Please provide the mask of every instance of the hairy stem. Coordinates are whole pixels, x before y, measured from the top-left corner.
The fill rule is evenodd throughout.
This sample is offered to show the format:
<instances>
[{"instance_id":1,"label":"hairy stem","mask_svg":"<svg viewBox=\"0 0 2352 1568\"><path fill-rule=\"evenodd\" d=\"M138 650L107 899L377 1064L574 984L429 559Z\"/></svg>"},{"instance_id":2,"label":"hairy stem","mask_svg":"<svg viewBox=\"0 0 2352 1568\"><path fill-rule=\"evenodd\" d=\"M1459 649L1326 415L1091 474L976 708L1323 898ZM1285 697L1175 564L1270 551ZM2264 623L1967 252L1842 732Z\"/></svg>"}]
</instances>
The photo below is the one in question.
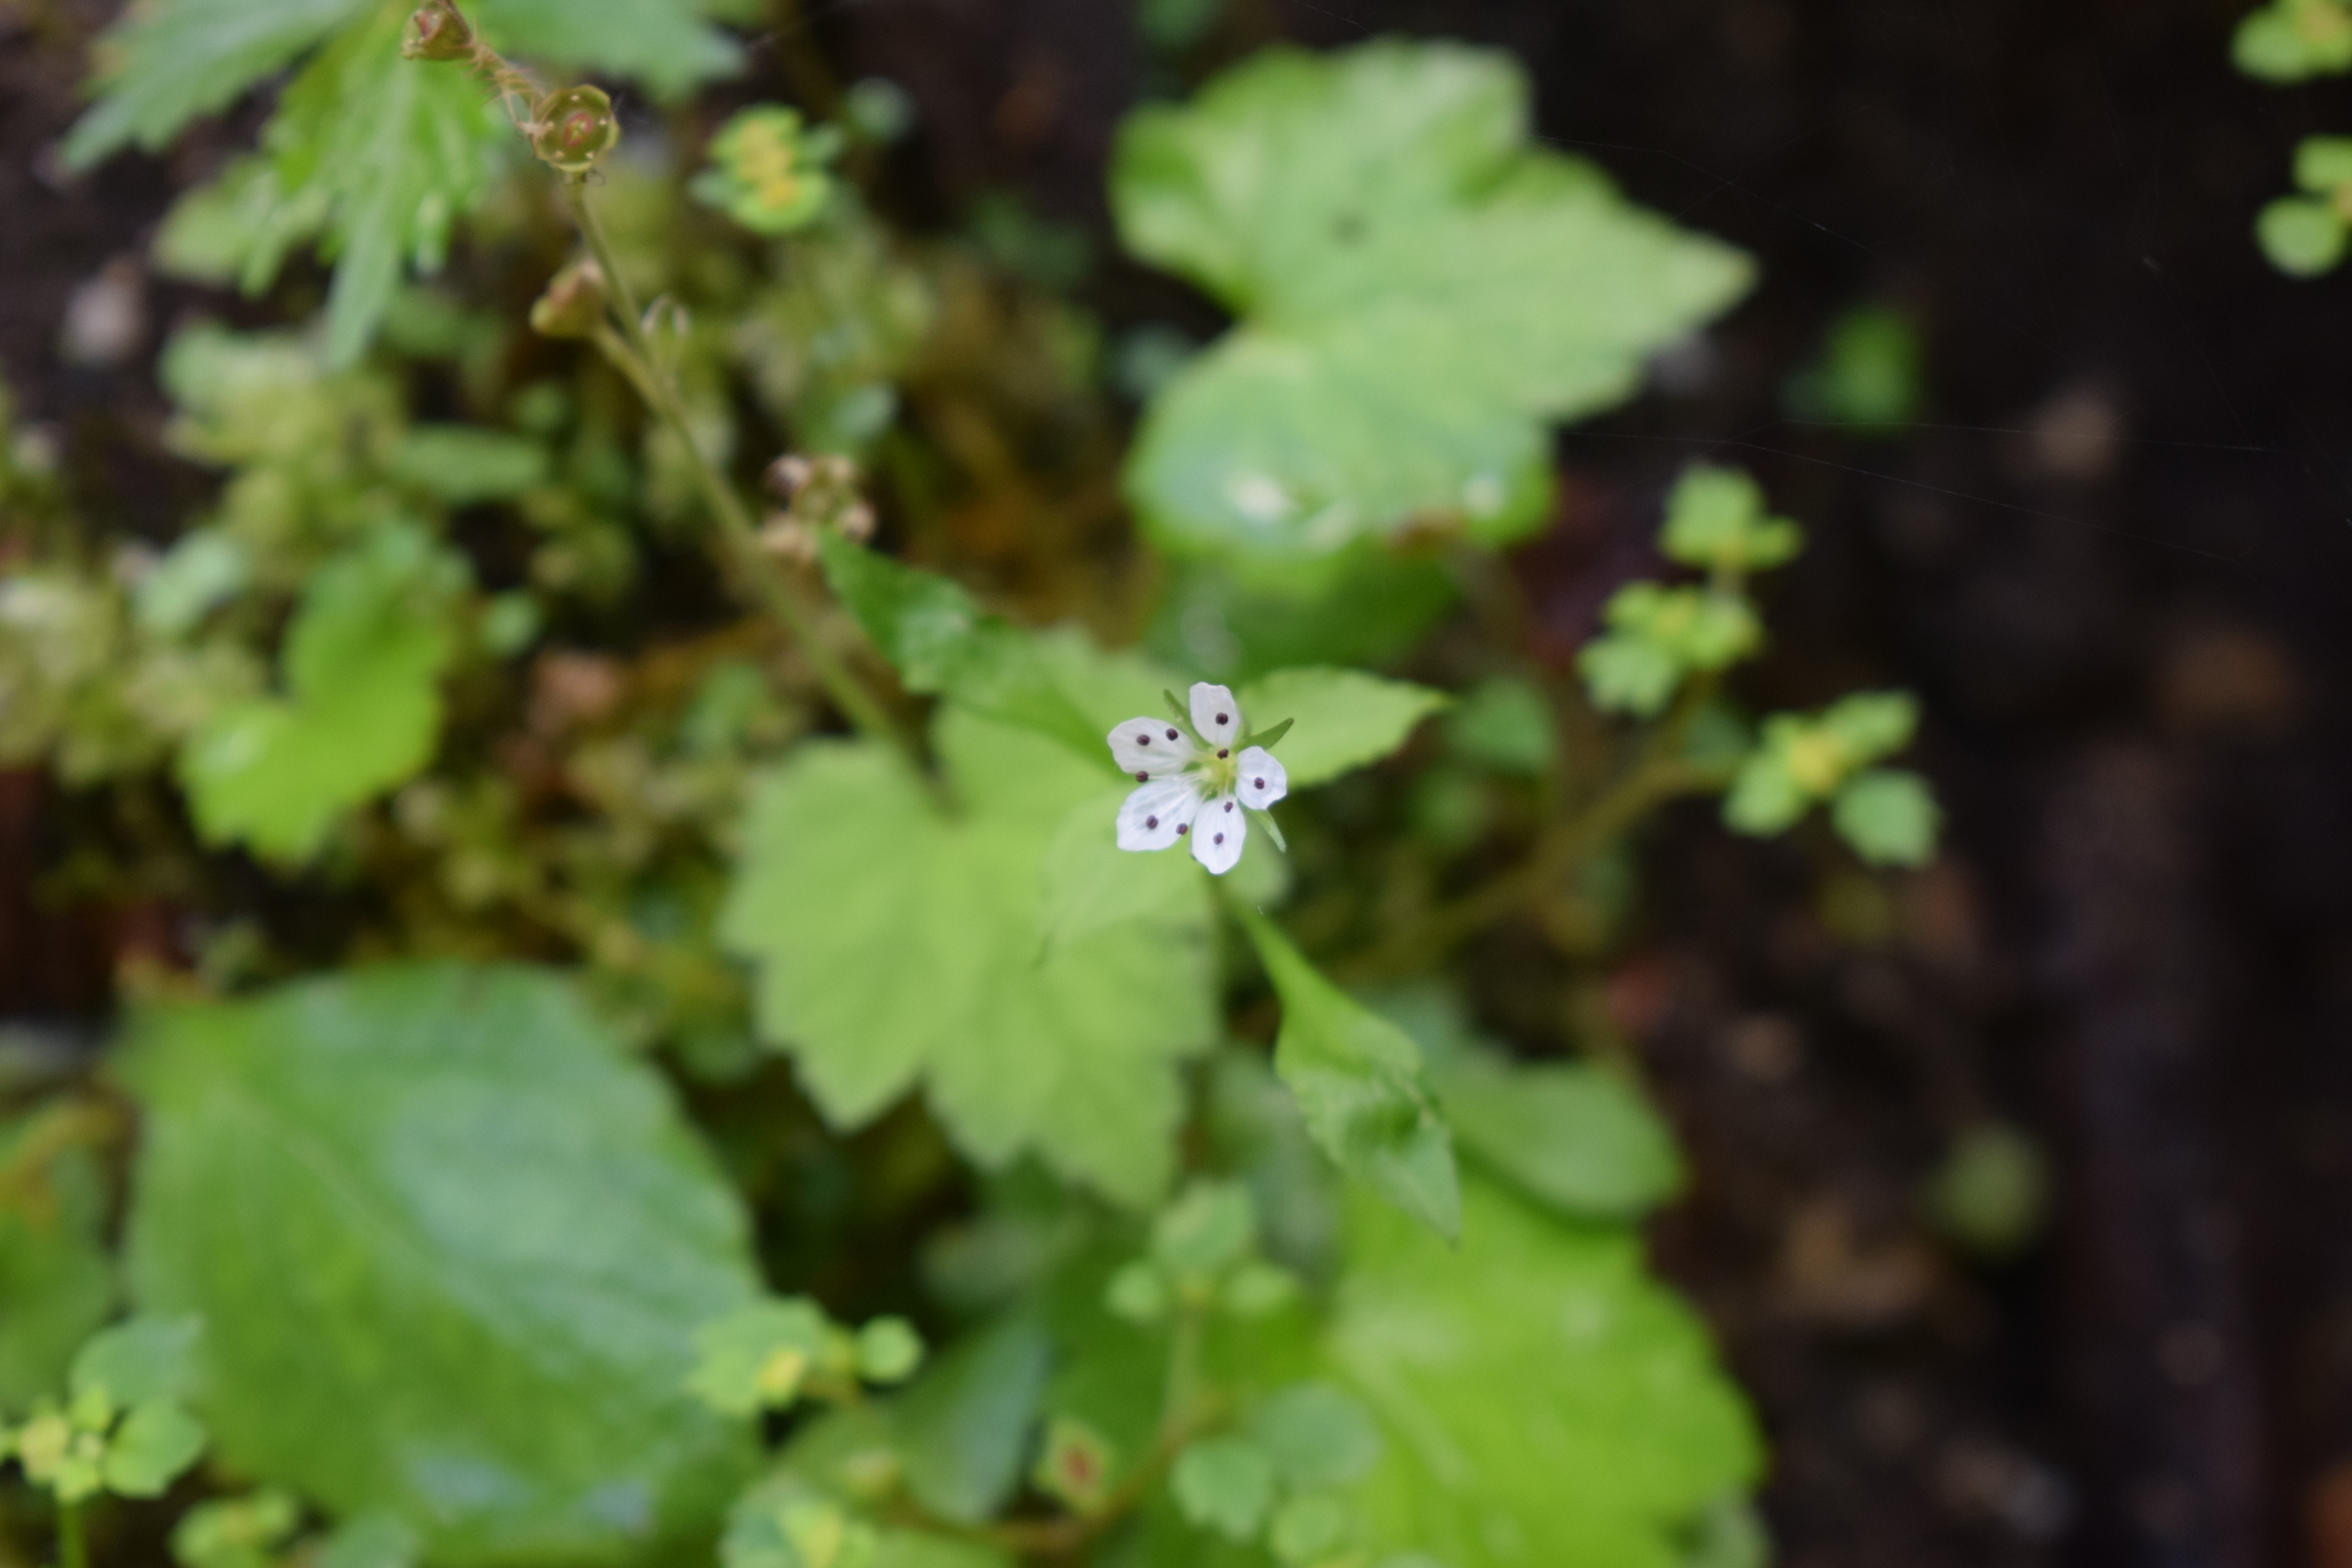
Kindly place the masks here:
<instances>
[{"instance_id":1,"label":"hairy stem","mask_svg":"<svg viewBox=\"0 0 2352 1568\"><path fill-rule=\"evenodd\" d=\"M567 207L611 287L619 332L607 328L597 335L598 347L620 368L688 456L696 483L727 546L762 603L794 638L836 707L862 733L888 739L911 752L911 744L875 696L822 641L814 611L759 543L756 524L740 497L694 437L673 380L662 373L646 338L641 317L581 179L569 178L563 187Z\"/></svg>"}]
</instances>

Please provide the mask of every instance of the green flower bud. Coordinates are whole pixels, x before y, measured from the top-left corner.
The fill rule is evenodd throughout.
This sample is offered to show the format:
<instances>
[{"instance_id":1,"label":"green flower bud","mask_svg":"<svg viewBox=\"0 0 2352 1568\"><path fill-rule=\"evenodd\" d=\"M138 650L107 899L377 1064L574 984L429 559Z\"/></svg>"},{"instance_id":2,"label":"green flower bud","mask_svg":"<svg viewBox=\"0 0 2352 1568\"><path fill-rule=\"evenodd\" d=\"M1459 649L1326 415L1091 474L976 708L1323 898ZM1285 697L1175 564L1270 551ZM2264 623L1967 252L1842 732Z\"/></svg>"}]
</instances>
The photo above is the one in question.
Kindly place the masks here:
<instances>
[{"instance_id":1,"label":"green flower bud","mask_svg":"<svg viewBox=\"0 0 2352 1568\"><path fill-rule=\"evenodd\" d=\"M474 57L477 45L472 27L449 0L427 0L412 16L403 36L401 51L405 59L437 62L468 61Z\"/></svg>"},{"instance_id":2,"label":"green flower bud","mask_svg":"<svg viewBox=\"0 0 2352 1568\"><path fill-rule=\"evenodd\" d=\"M581 84L554 91L541 100L535 114L534 153L543 161L567 175L585 174L619 143L620 131L609 95L596 86Z\"/></svg>"},{"instance_id":3,"label":"green flower bud","mask_svg":"<svg viewBox=\"0 0 2352 1568\"><path fill-rule=\"evenodd\" d=\"M529 320L533 329L546 336L577 338L592 336L605 319L608 296L602 268L591 258L583 258L566 266L555 276L530 310Z\"/></svg>"}]
</instances>

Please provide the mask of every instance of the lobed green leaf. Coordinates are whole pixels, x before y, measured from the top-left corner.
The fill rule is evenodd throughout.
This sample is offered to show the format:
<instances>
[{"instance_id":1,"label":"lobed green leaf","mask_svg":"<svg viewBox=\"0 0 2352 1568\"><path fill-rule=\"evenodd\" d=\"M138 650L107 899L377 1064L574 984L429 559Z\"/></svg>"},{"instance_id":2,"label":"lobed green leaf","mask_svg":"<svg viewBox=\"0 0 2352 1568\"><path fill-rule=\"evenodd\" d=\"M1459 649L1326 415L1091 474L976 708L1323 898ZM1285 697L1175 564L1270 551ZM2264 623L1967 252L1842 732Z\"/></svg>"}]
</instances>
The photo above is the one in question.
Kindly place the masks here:
<instances>
[{"instance_id":1,"label":"lobed green leaf","mask_svg":"<svg viewBox=\"0 0 2352 1568\"><path fill-rule=\"evenodd\" d=\"M1039 737L949 709L937 740L961 809L947 816L901 759L877 746L807 745L754 794L743 856L721 924L722 941L758 965L755 1001L762 1035L794 1055L802 1080L834 1126L858 1127L920 1083L939 1121L966 1154L990 1168L1034 1152L1060 1173L1133 1205L1154 1201L1173 1173L1172 1138L1182 1113L1175 1065L1212 1039L1206 904L1199 895L1156 919L1136 919L1048 945L1040 869L1066 817L1101 793L1102 773Z\"/></svg>"},{"instance_id":2,"label":"lobed green leaf","mask_svg":"<svg viewBox=\"0 0 2352 1568\"><path fill-rule=\"evenodd\" d=\"M1351 1205L1348 1258L1322 1353L1333 1377L1371 1409L1386 1435L1382 1459L1351 1492L1379 1559L1384 1552L1419 1552L1457 1568L1521 1568L1530 1563L1575 1563L1597 1568L1679 1568L1686 1531L1725 1495L1753 1484L1763 1449L1752 1421L1692 1313L1644 1271L1639 1235L1625 1229L1558 1224L1478 1174L1463 1178L1461 1243L1452 1249L1386 1207L1357 1199Z\"/></svg>"},{"instance_id":3,"label":"lobed green leaf","mask_svg":"<svg viewBox=\"0 0 2352 1568\"><path fill-rule=\"evenodd\" d=\"M1135 254L1192 278L1243 318L1240 327L1184 366L1152 403L1126 474L1129 495L1163 538L1178 546L1296 562L1330 556L1355 541L1432 525L1490 541L1511 538L1538 520L1546 494L1544 425L1603 408L1632 392L1644 357L1720 310L1747 286L1745 259L1624 203L1592 166L1528 146L1524 79L1508 57L1450 45L1379 41L1327 57L1270 49L1216 81L1189 106L1142 109L1123 126L1113 168L1113 198L1123 238Z\"/></svg>"}]
</instances>

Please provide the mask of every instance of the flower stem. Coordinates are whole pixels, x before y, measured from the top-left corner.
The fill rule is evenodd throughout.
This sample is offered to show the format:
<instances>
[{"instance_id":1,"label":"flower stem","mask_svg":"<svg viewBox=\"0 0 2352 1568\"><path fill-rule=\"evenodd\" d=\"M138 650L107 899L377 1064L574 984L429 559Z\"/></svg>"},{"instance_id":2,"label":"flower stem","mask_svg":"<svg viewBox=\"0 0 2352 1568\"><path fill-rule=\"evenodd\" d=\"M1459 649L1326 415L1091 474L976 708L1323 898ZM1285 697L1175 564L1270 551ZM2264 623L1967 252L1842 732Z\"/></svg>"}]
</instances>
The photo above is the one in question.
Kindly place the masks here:
<instances>
[{"instance_id":1,"label":"flower stem","mask_svg":"<svg viewBox=\"0 0 2352 1568\"><path fill-rule=\"evenodd\" d=\"M673 381L662 371L645 336L642 318L581 178L566 178L563 186L567 207L612 290L619 331L604 330L597 335L598 347L619 368L686 453L698 487L730 552L765 607L798 643L835 706L861 733L891 740L913 755L912 742L891 718L879 700L821 640L814 611L759 543L756 525L743 502L695 438Z\"/></svg>"}]
</instances>

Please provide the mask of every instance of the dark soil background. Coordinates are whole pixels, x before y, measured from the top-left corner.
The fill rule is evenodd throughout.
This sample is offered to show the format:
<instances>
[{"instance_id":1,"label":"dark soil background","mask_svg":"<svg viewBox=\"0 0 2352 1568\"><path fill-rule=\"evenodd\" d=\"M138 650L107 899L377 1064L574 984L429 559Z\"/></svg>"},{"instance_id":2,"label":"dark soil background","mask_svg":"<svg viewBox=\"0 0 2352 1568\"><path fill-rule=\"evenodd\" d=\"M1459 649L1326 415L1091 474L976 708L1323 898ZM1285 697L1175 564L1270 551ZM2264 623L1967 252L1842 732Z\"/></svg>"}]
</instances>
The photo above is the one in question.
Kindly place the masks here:
<instances>
[{"instance_id":1,"label":"dark soil background","mask_svg":"<svg viewBox=\"0 0 2352 1568\"><path fill-rule=\"evenodd\" d=\"M2352 88L2265 89L2228 69L2232 0L1239 0L1198 58L1153 60L1116 0L811 0L802 24L766 38L763 69L782 78L810 40L846 74L886 73L915 95L923 128L893 171L908 209L948 217L989 187L1099 229L1109 128L1137 95L1274 35L1333 46L1393 29L1506 45L1530 67L1545 136L1602 161L1637 197L1752 251L1762 284L1660 394L1560 442L1566 496L1556 533L1524 555L1521 575L1564 646L1590 614L1612 541L1638 537L1676 466L1700 454L1750 465L1817 544L1778 590L1779 646L1758 691L1810 703L1859 682L1910 685L1929 705L1923 755L1952 815L1948 858L1884 907L1816 897L1797 853L1733 847L1694 814L1662 844L1668 905L1610 990L1694 1156L1696 1190L1658 1228L1659 1255L1714 1321L1774 1440L1766 1506L1788 1568L2046 1564L2352 1568L2352 298L2344 281L2287 282L2261 262L2249 230L2303 133L2352 130ZM74 290L142 244L171 193L251 126L227 126L165 161L124 159L72 187L45 174L47 150L74 111L78 41L111 5L0 6L0 363L31 416L59 430L89 512L163 529L198 483L159 454L160 402L141 357L105 370L61 366L58 327ZM1929 422L1875 441L1784 418L1782 386L1840 309L1871 298L1899 302L1926 330ZM67 927L22 894L40 848L36 791L0 788L0 1014L92 1014L116 950L143 939L137 910ZM1959 1128L1996 1115L2032 1128L2059 1173L2051 1225L2020 1260L1974 1265L1932 1237L1918 1194ZM1113 321L1181 308L1168 286L1111 269L1095 287ZM169 288L147 289L152 323L178 308Z\"/></svg>"}]
</instances>

